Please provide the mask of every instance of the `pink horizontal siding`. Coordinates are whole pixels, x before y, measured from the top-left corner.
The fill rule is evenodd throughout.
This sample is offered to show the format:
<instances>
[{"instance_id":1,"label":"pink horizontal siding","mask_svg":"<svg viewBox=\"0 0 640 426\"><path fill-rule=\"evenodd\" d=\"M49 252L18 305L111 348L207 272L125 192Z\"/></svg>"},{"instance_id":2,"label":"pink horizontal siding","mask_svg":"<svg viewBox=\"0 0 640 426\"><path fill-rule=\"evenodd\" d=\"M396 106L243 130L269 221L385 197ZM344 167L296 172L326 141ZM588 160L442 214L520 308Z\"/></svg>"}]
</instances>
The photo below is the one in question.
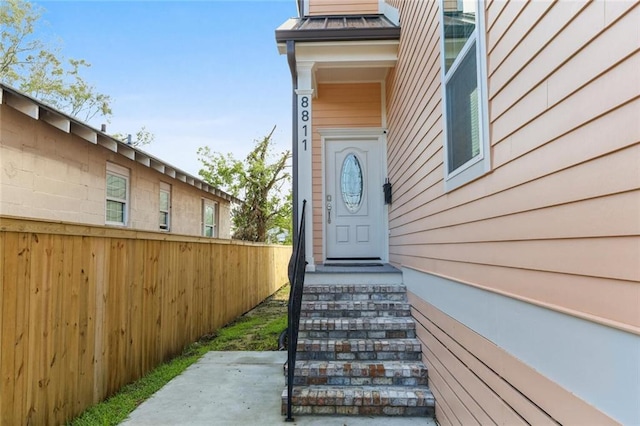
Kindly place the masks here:
<instances>
[{"instance_id":1,"label":"pink horizontal siding","mask_svg":"<svg viewBox=\"0 0 640 426\"><path fill-rule=\"evenodd\" d=\"M361 14L377 14L379 9L379 4L378 0L309 0L309 8L308 15L338 15Z\"/></svg>"},{"instance_id":2,"label":"pink horizontal siding","mask_svg":"<svg viewBox=\"0 0 640 426\"><path fill-rule=\"evenodd\" d=\"M456 278L455 269L481 265L487 272L472 279L472 283L499 289L488 270L510 268L543 274L561 287L566 275L579 275L606 285L617 280L630 292L624 296L638 296L640 286L622 283L639 281L640 231L638 192L640 180L636 159L640 158L640 128L636 117L640 106L640 54L637 48L640 8L633 2L625 8L605 2L582 5L565 1L544 7L530 3L504 5L494 20L516 20L517 25L488 21L489 78L492 172L484 177L447 194L443 190L442 117L440 95L438 8L434 2L403 2L401 6L404 33L397 67L388 77L389 171L394 187L394 202L390 215L390 251L392 261L429 272L455 263L451 278ZM640 330L632 297L617 307L597 307L602 288L585 286L588 296L575 298L571 290L558 297L543 291L529 291L511 286L512 293L550 306L598 316L602 322L617 323L619 328ZM550 17L564 16L569 21L554 34L536 31ZM518 53L520 46L537 47L527 57L514 62L505 52ZM518 42L511 37L501 37L497 31L515 32L526 38ZM575 30L590 27L586 38L572 36ZM598 57L597 65L587 66L584 58ZM491 66L495 53L501 64ZM527 75L526 81L518 79L521 74ZM508 71L510 78L498 77Z\"/></svg>"},{"instance_id":3,"label":"pink horizontal siding","mask_svg":"<svg viewBox=\"0 0 640 426\"><path fill-rule=\"evenodd\" d=\"M387 77L388 167L394 190L394 202L390 211L390 258L393 263L468 284L639 335L638 301L640 297L640 154L640 52L640 7L637 2L600 1L516 2L497 0L486 3L491 173L448 193L444 191L439 15L438 2L395 1L391 2L401 10L402 34L397 65ZM512 403L504 413L500 407L511 386L518 392L525 392L523 385L510 382L507 388L481 390L487 381L474 379L484 367L451 360L452 349L436 336L439 325L424 307L416 307L415 316L426 321L420 332L432 370L439 422L452 423L504 421L511 412L529 422L576 420L567 413L538 418L535 405L547 402L542 393L535 393L529 403ZM468 357L478 357L479 348L459 343ZM483 404L468 400L462 393L482 394ZM496 408L490 413L484 410L488 403Z\"/></svg>"}]
</instances>

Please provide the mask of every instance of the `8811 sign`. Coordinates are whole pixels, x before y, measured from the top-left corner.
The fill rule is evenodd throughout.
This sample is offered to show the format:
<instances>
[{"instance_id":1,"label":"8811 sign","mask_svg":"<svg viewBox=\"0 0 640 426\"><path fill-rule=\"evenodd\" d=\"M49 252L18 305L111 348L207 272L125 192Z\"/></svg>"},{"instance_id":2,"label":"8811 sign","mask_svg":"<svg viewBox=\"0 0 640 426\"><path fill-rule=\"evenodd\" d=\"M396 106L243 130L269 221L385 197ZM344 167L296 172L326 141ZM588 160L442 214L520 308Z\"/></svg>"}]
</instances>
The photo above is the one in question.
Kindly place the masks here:
<instances>
[{"instance_id":1,"label":"8811 sign","mask_svg":"<svg viewBox=\"0 0 640 426\"><path fill-rule=\"evenodd\" d=\"M300 98L299 111L300 116L301 128L300 141L305 151L307 150L307 143L309 138L310 130L309 126L310 116L310 104L308 96L303 96Z\"/></svg>"}]
</instances>

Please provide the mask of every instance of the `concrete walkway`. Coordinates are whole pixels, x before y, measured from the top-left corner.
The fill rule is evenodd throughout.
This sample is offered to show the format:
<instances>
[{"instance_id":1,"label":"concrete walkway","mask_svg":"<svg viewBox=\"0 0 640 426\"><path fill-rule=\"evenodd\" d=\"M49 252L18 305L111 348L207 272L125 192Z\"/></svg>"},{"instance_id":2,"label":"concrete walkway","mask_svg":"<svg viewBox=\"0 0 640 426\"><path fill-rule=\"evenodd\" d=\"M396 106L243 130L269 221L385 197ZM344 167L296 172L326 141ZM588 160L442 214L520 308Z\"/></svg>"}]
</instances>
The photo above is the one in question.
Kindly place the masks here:
<instances>
[{"instance_id":1,"label":"concrete walkway","mask_svg":"<svg viewBox=\"0 0 640 426\"><path fill-rule=\"evenodd\" d=\"M281 394L284 388L283 364L286 360L286 352L210 352L165 386L148 400L141 404L121 425L130 426L156 425L258 425L369 426L408 426L412 425L435 426L434 420L422 418L310 416L295 416L295 423L286 423L280 413Z\"/></svg>"}]
</instances>

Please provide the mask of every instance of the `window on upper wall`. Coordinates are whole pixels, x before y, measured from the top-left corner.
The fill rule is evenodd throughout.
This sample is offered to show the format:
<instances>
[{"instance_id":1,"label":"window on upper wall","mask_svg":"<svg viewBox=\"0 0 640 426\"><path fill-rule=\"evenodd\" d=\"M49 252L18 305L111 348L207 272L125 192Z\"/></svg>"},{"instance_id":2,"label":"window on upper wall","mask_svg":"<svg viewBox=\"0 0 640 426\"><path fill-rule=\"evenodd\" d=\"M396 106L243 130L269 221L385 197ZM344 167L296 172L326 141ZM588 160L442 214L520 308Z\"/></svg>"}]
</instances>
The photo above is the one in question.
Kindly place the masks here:
<instances>
[{"instance_id":1,"label":"window on upper wall","mask_svg":"<svg viewBox=\"0 0 640 426\"><path fill-rule=\"evenodd\" d=\"M214 201L203 199L203 235L207 237L211 237L218 238L218 228L217 224L218 220L218 205Z\"/></svg>"},{"instance_id":2,"label":"window on upper wall","mask_svg":"<svg viewBox=\"0 0 640 426\"><path fill-rule=\"evenodd\" d=\"M486 173L490 169L486 72L486 56L484 22L484 13L477 13L484 10L484 2L480 0L441 0L442 54L444 134L445 172L445 190L452 190Z\"/></svg>"},{"instance_id":3,"label":"window on upper wall","mask_svg":"<svg viewBox=\"0 0 640 426\"><path fill-rule=\"evenodd\" d=\"M111 163L107 163L106 172L106 214L105 223L111 225L117 225L126 226L128 221L129 187L129 170L121 166Z\"/></svg>"},{"instance_id":4,"label":"window on upper wall","mask_svg":"<svg viewBox=\"0 0 640 426\"><path fill-rule=\"evenodd\" d=\"M159 227L161 230L168 231L170 228L170 215L171 193L171 186L163 182L160 182L159 201Z\"/></svg>"}]
</instances>

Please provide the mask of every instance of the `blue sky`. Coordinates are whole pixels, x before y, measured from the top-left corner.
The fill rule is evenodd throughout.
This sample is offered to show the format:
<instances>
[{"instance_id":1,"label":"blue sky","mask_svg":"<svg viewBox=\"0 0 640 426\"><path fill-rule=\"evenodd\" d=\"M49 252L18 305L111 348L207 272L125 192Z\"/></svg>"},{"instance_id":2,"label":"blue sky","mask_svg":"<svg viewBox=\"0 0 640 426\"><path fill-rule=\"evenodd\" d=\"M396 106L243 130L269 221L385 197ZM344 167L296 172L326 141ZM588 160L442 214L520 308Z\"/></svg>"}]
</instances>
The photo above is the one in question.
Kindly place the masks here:
<instances>
[{"instance_id":1,"label":"blue sky","mask_svg":"<svg viewBox=\"0 0 640 426\"><path fill-rule=\"evenodd\" d=\"M205 145L218 152L230 152L242 159L250 150L254 141L265 135L276 125L274 137L278 151L289 149L291 134L291 80L286 57L278 55L274 35L274 30L288 18L296 15L296 0L230 1L86 1L33 1L43 8L42 20L47 22L38 29L37 35L44 40L60 40L63 55L68 58L84 59L93 65L82 74L99 91L113 97L113 114L108 125L108 133L134 133L143 126L155 134L155 141L143 149L169 163L196 176L201 165L197 158L197 149ZM95 120L89 123L98 128L103 120Z\"/></svg>"}]
</instances>

